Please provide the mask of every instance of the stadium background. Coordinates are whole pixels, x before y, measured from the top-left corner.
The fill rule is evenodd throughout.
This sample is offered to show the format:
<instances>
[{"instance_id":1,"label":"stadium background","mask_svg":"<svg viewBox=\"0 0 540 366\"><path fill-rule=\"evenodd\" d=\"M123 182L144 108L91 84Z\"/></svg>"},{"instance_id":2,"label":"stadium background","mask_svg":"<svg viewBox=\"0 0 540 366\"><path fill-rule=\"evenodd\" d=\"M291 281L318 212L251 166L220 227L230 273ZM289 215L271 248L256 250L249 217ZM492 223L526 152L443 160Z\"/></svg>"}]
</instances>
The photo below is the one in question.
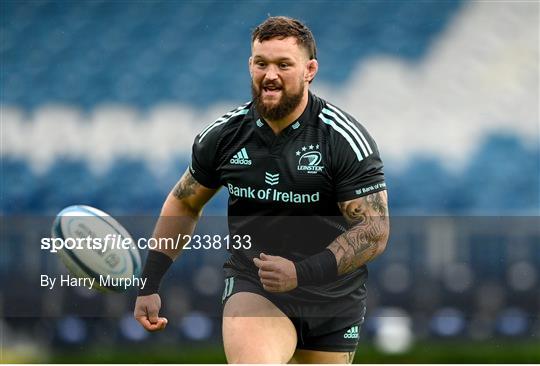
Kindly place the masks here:
<instances>
[{"instance_id":1,"label":"stadium background","mask_svg":"<svg viewBox=\"0 0 540 366\"><path fill-rule=\"evenodd\" d=\"M57 258L36 248L39 234L63 206L81 202L108 211L122 222L135 215L148 217L148 225L135 228L146 236L166 194L186 167L194 135L226 111L250 99L248 66L250 30L269 14L299 17L311 27L318 42L320 70L312 90L355 115L374 134L385 162L394 226L387 252L370 266L370 305L356 362L540 362L540 352L536 347L540 333L540 235L537 223L540 209L540 149L538 115L538 44L539 6L537 2L373 1L2 1L0 14L1 100L1 198L2 228L0 267L1 362L222 362L219 311L222 284L220 266L226 252L186 253L174 267L163 288L165 307L171 323L163 334L148 335L130 319L134 294L106 295L81 290L29 291L42 271L61 273L63 269ZM224 216L227 195L224 191L207 206L206 215ZM34 219L35 230L19 230L17 222Z\"/></svg>"}]
</instances>

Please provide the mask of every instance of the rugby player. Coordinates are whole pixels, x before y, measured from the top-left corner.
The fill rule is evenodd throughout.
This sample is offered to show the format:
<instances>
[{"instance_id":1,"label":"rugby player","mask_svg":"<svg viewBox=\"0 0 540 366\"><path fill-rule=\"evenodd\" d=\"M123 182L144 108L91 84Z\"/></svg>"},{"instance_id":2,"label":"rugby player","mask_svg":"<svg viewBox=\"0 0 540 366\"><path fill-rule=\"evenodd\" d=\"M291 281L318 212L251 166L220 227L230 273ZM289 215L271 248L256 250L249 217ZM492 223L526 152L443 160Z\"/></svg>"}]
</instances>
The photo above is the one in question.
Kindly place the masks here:
<instances>
[{"instance_id":1,"label":"rugby player","mask_svg":"<svg viewBox=\"0 0 540 366\"><path fill-rule=\"evenodd\" d=\"M343 110L311 93L309 87L318 71L315 41L310 30L298 20L280 16L269 18L253 30L249 67L253 100L229 112L204 129L194 140L191 164L166 199L154 232L156 238L192 233L204 206L222 185L229 190L228 217L230 234L250 235L252 244L249 248L231 249L231 256L224 265L225 283L223 298L223 339L227 361L233 363L351 363L358 343L358 334L364 320L366 299L367 263L384 251L389 233L387 197L382 164L376 144L363 126ZM182 249L161 248L157 251L150 251L143 272L148 284L138 295L133 316L149 331L162 330L168 319L159 316L161 301L158 292L160 280Z\"/></svg>"}]
</instances>

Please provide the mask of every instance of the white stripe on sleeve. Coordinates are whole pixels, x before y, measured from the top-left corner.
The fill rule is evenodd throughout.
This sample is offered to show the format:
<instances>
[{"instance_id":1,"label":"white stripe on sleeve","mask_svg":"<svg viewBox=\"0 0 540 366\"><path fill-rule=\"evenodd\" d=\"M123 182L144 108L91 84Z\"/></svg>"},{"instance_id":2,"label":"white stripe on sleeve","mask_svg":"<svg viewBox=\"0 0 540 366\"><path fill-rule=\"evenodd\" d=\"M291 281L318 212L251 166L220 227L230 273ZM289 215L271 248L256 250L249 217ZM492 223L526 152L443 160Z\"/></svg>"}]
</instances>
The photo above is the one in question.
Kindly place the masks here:
<instances>
[{"instance_id":1,"label":"white stripe on sleeve","mask_svg":"<svg viewBox=\"0 0 540 366\"><path fill-rule=\"evenodd\" d=\"M321 113L320 112L319 116L324 123L329 125L333 128L344 137L351 147L355 153L359 161L362 161L363 159L362 155L358 147L347 132L346 132L340 127L332 120L327 118Z\"/></svg>"}]
</instances>

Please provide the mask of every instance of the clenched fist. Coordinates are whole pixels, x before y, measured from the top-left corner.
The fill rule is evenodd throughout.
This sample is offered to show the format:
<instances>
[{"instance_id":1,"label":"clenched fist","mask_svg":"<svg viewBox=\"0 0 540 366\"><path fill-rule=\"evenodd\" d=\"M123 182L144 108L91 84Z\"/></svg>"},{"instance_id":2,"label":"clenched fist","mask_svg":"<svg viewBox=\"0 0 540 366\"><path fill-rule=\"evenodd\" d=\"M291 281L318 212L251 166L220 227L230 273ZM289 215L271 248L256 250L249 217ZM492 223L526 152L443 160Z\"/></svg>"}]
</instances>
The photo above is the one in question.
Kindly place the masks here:
<instances>
[{"instance_id":1,"label":"clenched fist","mask_svg":"<svg viewBox=\"0 0 540 366\"><path fill-rule=\"evenodd\" d=\"M258 274L264 289L270 292L286 292L298 287L296 268L293 262L285 258L278 256L267 255L261 252L260 258L253 258L254 263L259 269Z\"/></svg>"},{"instance_id":2,"label":"clenched fist","mask_svg":"<svg viewBox=\"0 0 540 366\"><path fill-rule=\"evenodd\" d=\"M159 295L156 293L145 296L138 296L136 302L134 312L134 317L147 331L152 332L163 330L169 321L164 317L159 317L159 311L161 307L161 300Z\"/></svg>"}]
</instances>

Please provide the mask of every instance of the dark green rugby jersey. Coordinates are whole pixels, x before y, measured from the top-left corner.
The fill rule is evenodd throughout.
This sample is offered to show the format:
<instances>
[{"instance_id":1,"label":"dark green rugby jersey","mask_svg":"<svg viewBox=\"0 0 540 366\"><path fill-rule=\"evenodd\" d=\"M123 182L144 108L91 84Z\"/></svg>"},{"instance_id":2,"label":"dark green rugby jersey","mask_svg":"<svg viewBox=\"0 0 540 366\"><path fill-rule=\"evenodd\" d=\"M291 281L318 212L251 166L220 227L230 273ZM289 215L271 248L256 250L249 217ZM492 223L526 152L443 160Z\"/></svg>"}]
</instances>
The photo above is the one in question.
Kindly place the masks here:
<instances>
[{"instance_id":1,"label":"dark green rugby jersey","mask_svg":"<svg viewBox=\"0 0 540 366\"><path fill-rule=\"evenodd\" d=\"M363 126L348 114L322 99L310 93L307 108L297 120L276 136L266 122L259 116L253 103L248 103L226 114L204 129L195 139L190 167L191 174L201 184L209 188L225 187L229 193L228 209L230 234L250 235L252 244L250 249L231 250L232 255L225 265L226 273L233 275L241 273L257 277L257 269L251 260L262 252L298 261L323 250L338 236L346 230L346 223L336 203L349 200L386 189L382 164L376 144ZM365 266L331 283L321 286L307 286L293 290L290 295L303 299L324 299L340 297L364 287L367 271Z\"/></svg>"}]
</instances>

